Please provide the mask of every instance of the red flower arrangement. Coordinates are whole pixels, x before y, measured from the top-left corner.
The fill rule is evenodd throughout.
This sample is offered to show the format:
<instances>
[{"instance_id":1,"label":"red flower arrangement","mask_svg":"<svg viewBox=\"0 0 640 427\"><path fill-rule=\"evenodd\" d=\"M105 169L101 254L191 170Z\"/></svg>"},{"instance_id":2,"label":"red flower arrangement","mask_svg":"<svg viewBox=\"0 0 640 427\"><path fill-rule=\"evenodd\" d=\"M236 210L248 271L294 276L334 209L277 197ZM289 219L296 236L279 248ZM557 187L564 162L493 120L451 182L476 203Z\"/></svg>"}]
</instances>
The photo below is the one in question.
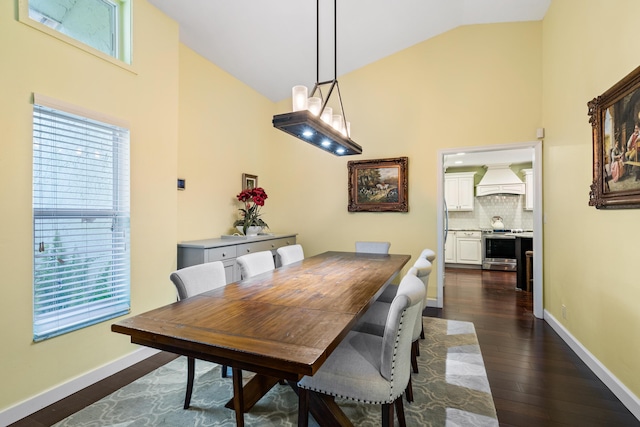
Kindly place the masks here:
<instances>
[{"instance_id":1,"label":"red flower arrangement","mask_svg":"<svg viewBox=\"0 0 640 427\"><path fill-rule=\"evenodd\" d=\"M242 217L234 222L234 226L242 226L244 235L246 235L248 227L255 226L268 228L267 223L260 218L260 208L265 205L265 201L268 197L264 189L259 187L244 190L236 196L238 200L244 204L244 208L239 209Z\"/></svg>"}]
</instances>

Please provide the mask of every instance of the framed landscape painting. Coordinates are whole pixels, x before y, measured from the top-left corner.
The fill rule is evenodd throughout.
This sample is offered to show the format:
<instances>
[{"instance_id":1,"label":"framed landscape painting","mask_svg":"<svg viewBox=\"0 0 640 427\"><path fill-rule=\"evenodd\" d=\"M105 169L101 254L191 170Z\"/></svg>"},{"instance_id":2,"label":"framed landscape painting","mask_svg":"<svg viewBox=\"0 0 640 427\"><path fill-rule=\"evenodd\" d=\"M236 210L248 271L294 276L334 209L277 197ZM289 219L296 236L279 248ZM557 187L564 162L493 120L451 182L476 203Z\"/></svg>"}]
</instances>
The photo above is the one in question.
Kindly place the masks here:
<instances>
[{"instance_id":1,"label":"framed landscape painting","mask_svg":"<svg viewBox=\"0 0 640 427\"><path fill-rule=\"evenodd\" d=\"M640 208L640 66L610 89L588 103L590 122L592 126L593 152L593 182L591 186L589 204L599 209L612 208Z\"/></svg>"},{"instance_id":2,"label":"framed landscape painting","mask_svg":"<svg viewBox=\"0 0 640 427\"><path fill-rule=\"evenodd\" d=\"M348 212L408 212L408 157L348 162L348 191L349 197Z\"/></svg>"}]
</instances>

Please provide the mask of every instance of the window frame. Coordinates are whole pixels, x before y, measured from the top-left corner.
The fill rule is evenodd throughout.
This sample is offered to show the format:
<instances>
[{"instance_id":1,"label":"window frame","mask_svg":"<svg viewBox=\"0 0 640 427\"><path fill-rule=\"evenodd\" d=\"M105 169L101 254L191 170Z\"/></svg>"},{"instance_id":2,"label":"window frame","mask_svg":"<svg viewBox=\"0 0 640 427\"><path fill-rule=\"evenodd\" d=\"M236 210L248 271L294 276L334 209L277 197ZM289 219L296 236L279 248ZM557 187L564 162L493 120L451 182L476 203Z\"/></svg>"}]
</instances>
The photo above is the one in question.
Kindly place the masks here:
<instances>
[{"instance_id":1,"label":"window frame","mask_svg":"<svg viewBox=\"0 0 640 427\"><path fill-rule=\"evenodd\" d=\"M55 156L63 156L52 163L42 163L38 170L42 173L36 182L36 163L33 170L33 268L33 341L37 342L96 324L129 313L131 306L130 199L130 130L127 122L34 93L33 108L33 161L47 159L46 149L67 149L80 142L80 150L93 146L97 153L103 152L111 159L107 163L97 160L107 167L107 181L83 178L82 175L67 182L66 174L80 171L75 160L65 169L64 151ZM90 194L111 194L106 198L96 197L96 204L84 204L82 193L51 193L55 187L47 189L52 183L63 185L91 182L108 191ZM41 145L47 138L49 128L59 136L49 144ZM90 166L96 161L90 161L86 166L98 176L101 170ZM58 240L58 229L62 229L67 241ZM64 254L57 261L67 265L61 266L55 260L57 250ZM46 283L58 284L52 293ZM59 132L46 123L61 126ZM52 177L49 171L52 167L57 171ZM73 303L58 303L70 298ZM49 302L41 303L43 298L51 298ZM78 136L77 131L89 132ZM76 148L70 151L76 157ZM70 285L67 292L62 288ZM46 198L36 198L37 194Z\"/></svg>"},{"instance_id":2,"label":"window frame","mask_svg":"<svg viewBox=\"0 0 640 427\"><path fill-rule=\"evenodd\" d=\"M101 51L85 43L80 40L69 36L31 18L29 14L29 0L19 0L18 7L18 20L22 23L27 25L39 31L106 61L118 66L131 72L136 73L133 63L133 0L108 0L111 2L120 4L117 8L115 30L117 34L116 51L118 56L112 56Z\"/></svg>"}]
</instances>

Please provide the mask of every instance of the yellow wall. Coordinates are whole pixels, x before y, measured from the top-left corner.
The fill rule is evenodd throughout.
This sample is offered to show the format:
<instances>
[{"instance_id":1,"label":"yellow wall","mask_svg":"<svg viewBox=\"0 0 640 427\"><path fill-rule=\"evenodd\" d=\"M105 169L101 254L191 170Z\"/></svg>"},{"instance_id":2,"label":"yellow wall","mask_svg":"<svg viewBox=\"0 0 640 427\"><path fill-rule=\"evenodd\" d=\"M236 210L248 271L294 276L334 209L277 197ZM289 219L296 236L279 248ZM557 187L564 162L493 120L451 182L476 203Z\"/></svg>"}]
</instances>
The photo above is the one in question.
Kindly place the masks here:
<instances>
[{"instance_id":1,"label":"yellow wall","mask_svg":"<svg viewBox=\"0 0 640 427\"><path fill-rule=\"evenodd\" d=\"M592 139L586 103L604 92L638 66L638 47L637 18L640 14L640 2L633 0L600 1L596 0L561 0L552 2L543 24L543 79L544 83L543 120L546 131L544 150L544 212L546 220L544 235L545 257L544 262L545 308L569 330L589 351L639 397L640 392L640 312L638 305L640 290L638 275L638 243L640 239L639 210L598 210L588 206L589 187L592 182ZM567 306L567 318L562 318L561 304Z\"/></svg>"},{"instance_id":2,"label":"yellow wall","mask_svg":"<svg viewBox=\"0 0 640 427\"><path fill-rule=\"evenodd\" d=\"M134 3L134 74L58 41L16 21L14 2L0 2L0 66L2 131L0 163L2 208L0 250L3 290L0 311L11 323L0 330L2 348L0 410L114 360L133 350L126 337L109 332L110 321L37 344L31 343L31 92L38 92L131 121L132 133L132 302L134 314L170 302L175 296L167 276L176 266L176 241L213 237L229 231L239 206L235 201L242 173L256 174L269 196L263 213L273 232L297 232L308 256L330 249L351 250L356 239L390 240L393 252L417 255L423 247L436 248L436 185L438 149L532 141L537 127L547 128L544 151L545 271L545 307L560 321L560 304L567 304L568 318L562 323L625 384L639 395L638 337L628 336L640 326L635 302L640 297L634 274L634 244L640 232L635 225L636 211L601 212L586 206L591 176L591 143L585 103L611 86L636 66L634 23L640 7L635 1L555 0L544 22L470 26L458 28L341 77L340 85L353 139L364 147L364 155L352 159L334 157L272 128L271 115L291 110L288 101L273 104L178 42L178 26L143 0ZM409 213L347 213L347 161L409 156ZM176 192L177 176L187 179L187 191Z\"/></svg>"},{"instance_id":3,"label":"yellow wall","mask_svg":"<svg viewBox=\"0 0 640 427\"><path fill-rule=\"evenodd\" d=\"M313 254L330 249L353 250L355 240L390 240L392 253L409 253L415 258L424 247L436 248L437 184L437 152L441 149L468 146L479 146L535 140L535 129L541 126L541 35L542 23L528 23L468 26L459 28L362 68L339 79L346 115L352 123L352 139L363 147L364 155L350 158L338 158L275 130L274 141L280 161L272 192L278 203L273 203L273 222L279 230L297 231L306 253ZM409 213L347 213L347 161L352 160L377 159L401 156L409 157ZM436 278L432 276L428 294L433 297L436 293ZM289 101L277 105L278 114L291 109Z\"/></svg>"},{"instance_id":4,"label":"yellow wall","mask_svg":"<svg viewBox=\"0 0 640 427\"><path fill-rule=\"evenodd\" d=\"M166 278L176 263L176 159L178 136L178 25L144 1L135 1L134 65L137 75L21 23L16 18L16 2L3 0L0 4L0 122L0 182L1 212L0 267L2 282L0 342L2 346L0 368L0 410L12 405L129 353L134 349L127 337L110 332L110 321L38 343L32 343L32 216L31 211L32 93L36 92L129 121L131 133L131 282L133 314L167 303L176 294Z\"/></svg>"},{"instance_id":5,"label":"yellow wall","mask_svg":"<svg viewBox=\"0 0 640 427\"><path fill-rule=\"evenodd\" d=\"M178 175L186 180L186 191L178 191L178 241L217 237L232 231L232 224L238 217L238 208L242 207L235 197L241 190L242 173L258 175L258 185L265 187L269 197L263 210L266 222L272 226L270 208L279 202L274 196L270 170L277 170L277 165L272 164L270 139L272 128L273 103L186 47L180 46L180 86Z\"/></svg>"}]
</instances>

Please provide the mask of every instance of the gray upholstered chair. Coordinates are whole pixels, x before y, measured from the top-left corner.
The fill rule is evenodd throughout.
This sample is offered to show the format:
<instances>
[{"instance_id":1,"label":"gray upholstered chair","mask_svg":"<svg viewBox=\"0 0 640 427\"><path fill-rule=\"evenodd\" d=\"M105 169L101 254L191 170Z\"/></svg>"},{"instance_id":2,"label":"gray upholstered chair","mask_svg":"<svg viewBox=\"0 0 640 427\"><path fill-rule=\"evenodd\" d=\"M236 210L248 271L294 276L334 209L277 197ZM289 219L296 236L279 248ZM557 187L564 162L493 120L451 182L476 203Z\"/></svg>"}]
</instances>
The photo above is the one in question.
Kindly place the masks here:
<instances>
[{"instance_id":1,"label":"gray upholstered chair","mask_svg":"<svg viewBox=\"0 0 640 427\"><path fill-rule=\"evenodd\" d=\"M387 254L389 253L390 243L388 242L361 241L360 241L355 242L355 251L362 253L368 253Z\"/></svg>"},{"instance_id":2,"label":"gray upholstered chair","mask_svg":"<svg viewBox=\"0 0 640 427\"><path fill-rule=\"evenodd\" d=\"M427 248L423 250L413 266L415 266L420 268L426 265L421 262L425 259L431 264L436 257L436 253L432 250ZM377 300L382 302L386 302L390 303L396 295L397 290L397 286L392 285L388 285L382 293ZM425 289L428 281L428 275L423 281L425 282ZM423 277L420 272L419 277ZM420 337L424 338L423 333ZM426 300L425 305L426 307Z\"/></svg>"},{"instance_id":3,"label":"gray upholstered chair","mask_svg":"<svg viewBox=\"0 0 640 427\"><path fill-rule=\"evenodd\" d=\"M424 258L428 260L429 262L433 263L436 257L436 253L431 249L427 248L423 250L418 258L419 259Z\"/></svg>"},{"instance_id":4,"label":"gray upholstered chair","mask_svg":"<svg viewBox=\"0 0 640 427\"><path fill-rule=\"evenodd\" d=\"M427 289L424 278L428 278L432 268L430 263L426 259L422 259L420 263L416 263L419 267L413 266L407 273L407 275L412 275L418 278L424 287L424 298L420 305L420 314L415 320L412 331L411 358L411 365L414 372L418 372L417 358L419 355L419 339L423 331L422 312L426 304L426 295ZM354 327L353 330L381 336L383 332L392 303L376 301L359 320ZM406 397L409 402L413 401L413 391L410 381L406 391ZM394 286L400 293L400 286Z\"/></svg>"},{"instance_id":5,"label":"gray upholstered chair","mask_svg":"<svg viewBox=\"0 0 640 427\"><path fill-rule=\"evenodd\" d=\"M428 283L430 275L432 271L432 266L431 262L424 258L419 258L411 269L416 269L416 275L423 282L425 289L425 297L422 308L423 312L427 305L427 301ZM419 343L418 339L414 339L412 346L412 361L413 371L417 373L418 371L417 358L420 354L419 349ZM424 326L422 321L422 317L420 317L419 328L420 329L419 338L425 339L424 330Z\"/></svg>"},{"instance_id":6,"label":"gray upholstered chair","mask_svg":"<svg viewBox=\"0 0 640 427\"><path fill-rule=\"evenodd\" d=\"M277 252L280 257L280 262L282 266L288 265L302 260L304 259L304 252L302 247L299 243L294 245L289 245L278 248Z\"/></svg>"},{"instance_id":7,"label":"gray upholstered chair","mask_svg":"<svg viewBox=\"0 0 640 427\"><path fill-rule=\"evenodd\" d=\"M424 285L415 275L407 274L400 283L398 293L391 305L382 336L374 335L351 330L313 376L305 376L298 382L299 408L299 425L308 426L309 401L311 393L321 393L329 399L340 397L371 404L382 404L382 426L394 426L393 408L395 404L400 425L406 426L402 401L402 395L410 379L410 359L412 328L403 325L414 325L424 298Z\"/></svg>"},{"instance_id":8,"label":"gray upholstered chair","mask_svg":"<svg viewBox=\"0 0 640 427\"><path fill-rule=\"evenodd\" d=\"M252 253L238 257L236 260L239 265L242 279L247 279L252 277L275 269L275 265L272 252L270 251L263 251L261 252Z\"/></svg>"},{"instance_id":9,"label":"gray upholstered chair","mask_svg":"<svg viewBox=\"0 0 640 427\"><path fill-rule=\"evenodd\" d=\"M176 288L178 295L178 300L182 300L207 291L221 287L226 285L226 280L224 266L221 261L216 261L196 265L180 269L171 273L170 278ZM187 385L184 405L184 409L189 409L193 388L195 372L195 359L191 357L187 357ZM227 366L222 365L222 376L226 377Z\"/></svg>"},{"instance_id":10,"label":"gray upholstered chair","mask_svg":"<svg viewBox=\"0 0 640 427\"><path fill-rule=\"evenodd\" d=\"M390 242L364 241L357 241L355 244L355 248L357 253L364 253L385 254L389 253L390 246ZM390 283L395 279L398 273L397 272L391 277L390 277L386 283L387 289ZM391 301L395 295L395 292L394 294L389 301Z\"/></svg>"},{"instance_id":11,"label":"gray upholstered chair","mask_svg":"<svg viewBox=\"0 0 640 427\"><path fill-rule=\"evenodd\" d=\"M435 259L436 255L434 251L428 248L423 250L420 256L413 265L419 268L424 265L424 259L426 259L431 265ZM428 290L428 283L431 271L430 269L429 272L425 274L425 273L419 270L418 275L423 281L427 290ZM422 329L420 336L422 340L425 338L424 329ZM419 347L415 347L418 352L419 356ZM425 299L425 303L424 307L426 307L426 296Z\"/></svg>"}]
</instances>

